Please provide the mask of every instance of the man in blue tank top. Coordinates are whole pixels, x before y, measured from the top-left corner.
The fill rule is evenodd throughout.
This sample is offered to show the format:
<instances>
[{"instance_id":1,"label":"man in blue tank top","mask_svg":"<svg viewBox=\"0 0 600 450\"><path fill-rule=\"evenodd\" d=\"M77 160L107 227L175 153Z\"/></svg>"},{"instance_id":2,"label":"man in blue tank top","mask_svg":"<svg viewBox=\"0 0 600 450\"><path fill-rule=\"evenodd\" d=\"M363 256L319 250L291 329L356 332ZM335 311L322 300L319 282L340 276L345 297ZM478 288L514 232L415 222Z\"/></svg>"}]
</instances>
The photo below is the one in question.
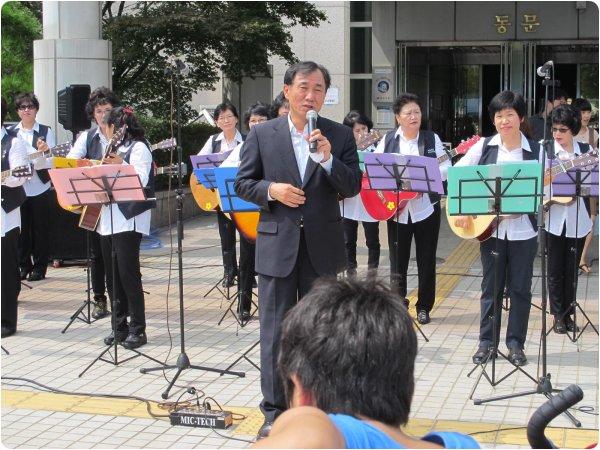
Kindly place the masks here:
<instances>
[{"instance_id":1,"label":"man in blue tank top","mask_svg":"<svg viewBox=\"0 0 600 450\"><path fill-rule=\"evenodd\" d=\"M452 432L433 432L420 439L406 435L400 427L407 424L415 385L414 368L417 349L417 339L410 317L399 296L379 282L336 281L318 281L303 300L288 313L282 327L278 367L290 408L277 418L268 437L255 443L254 448L480 448L472 437Z\"/></svg>"}]
</instances>

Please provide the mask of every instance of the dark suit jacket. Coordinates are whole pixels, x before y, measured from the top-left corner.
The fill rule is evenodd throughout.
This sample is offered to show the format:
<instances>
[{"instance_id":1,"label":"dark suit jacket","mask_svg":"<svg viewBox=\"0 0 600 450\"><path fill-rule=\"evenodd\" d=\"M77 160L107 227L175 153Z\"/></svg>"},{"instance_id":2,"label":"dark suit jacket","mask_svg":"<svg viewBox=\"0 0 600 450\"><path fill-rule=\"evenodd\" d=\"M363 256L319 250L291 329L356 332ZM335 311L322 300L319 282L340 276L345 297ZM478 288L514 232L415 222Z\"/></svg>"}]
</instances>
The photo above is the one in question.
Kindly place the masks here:
<instances>
[{"instance_id":1,"label":"dark suit jacket","mask_svg":"<svg viewBox=\"0 0 600 450\"><path fill-rule=\"evenodd\" d=\"M253 126L241 150L241 162L235 184L235 190L241 198L259 205L261 210L256 247L256 271L261 274L274 277L286 277L291 273L297 260L300 238L300 225L303 224L308 254L313 267L320 276L334 275L345 268L346 263L343 231L339 206L339 197L352 197L359 193L361 184L361 173L353 134L350 128L319 116L317 126L332 145L332 169L330 175L309 157L303 184L300 176L293 148L287 116ZM288 183L304 190L306 203L298 208L291 208L277 201L268 202L268 187L272 182Z\"/></svg>"}]
</instances>

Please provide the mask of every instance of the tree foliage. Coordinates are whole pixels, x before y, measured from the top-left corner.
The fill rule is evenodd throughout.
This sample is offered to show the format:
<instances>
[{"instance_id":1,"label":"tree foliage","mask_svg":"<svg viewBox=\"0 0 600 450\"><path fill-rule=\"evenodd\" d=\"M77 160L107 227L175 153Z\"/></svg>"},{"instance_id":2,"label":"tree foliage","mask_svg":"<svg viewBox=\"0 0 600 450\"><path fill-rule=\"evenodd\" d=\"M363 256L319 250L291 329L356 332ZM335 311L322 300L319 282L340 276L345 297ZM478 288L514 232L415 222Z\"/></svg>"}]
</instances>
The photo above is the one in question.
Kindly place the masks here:
<instances>
[{"instance_id":1,"label":"tree foliage","mask_svg":"<svg viewBox=\"0 0 600 450\"><path fill-rule=\"evenodd\" d=\"M2 31L1 54L2 61L1 72L2 80L1 85L2 95L10 105L16 93L33 90L33 40L41 38L42 27L39 18L35 12L41 2L7 2L2 6L1 17L1 27ZM9 107L9 119L16 119L16 113Z\"/></svg>"},{"instance_id":2,"label":"tree foliage","mask_svg":"<svg viewBox=\"0 0 600 450\"><path fill-rule=\"evenodd\" d=\"M212 2L190 1L164 2L141 1L136 3L124 2L105 2L103 8L104 38L113 42L113 88L125 101L135 105L139 111L166 118L169 110L170 82L164 71L170 59L182 57L191 69L189 74L181 77L182 104L188 103L194 91L201 89L213 89L221 74L234 81L239 81L245 76L268 74L268 61L271 56L280 57L289 62L296 61L289 44L292 40L290 29L293 25L318 26L326 17L315 5L305 2ZM185 108L184 117L189 118L191 111Z\"/></svg>"}]
</instances>

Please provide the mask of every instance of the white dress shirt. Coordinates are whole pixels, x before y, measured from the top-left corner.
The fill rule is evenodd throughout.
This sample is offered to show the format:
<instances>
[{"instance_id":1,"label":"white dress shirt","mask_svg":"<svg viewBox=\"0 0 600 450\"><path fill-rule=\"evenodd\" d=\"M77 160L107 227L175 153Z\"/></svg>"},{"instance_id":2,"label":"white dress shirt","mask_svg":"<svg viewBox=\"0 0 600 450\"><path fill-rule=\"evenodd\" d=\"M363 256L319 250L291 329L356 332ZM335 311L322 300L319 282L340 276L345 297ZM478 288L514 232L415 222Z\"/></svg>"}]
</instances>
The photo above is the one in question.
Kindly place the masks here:
<instances>
[{"instance_id":1,"label":"white dress shirt","mask_svg":"<svg viewBox=\"0 0 600 450\"><path fill-rule=\"evenodd\" d=\"M86 146L88 133L94 133L94 135L98 134L100 137L100 142L102 146L103 151L105 151L109 143L109 141L104 135L98 127L80 133L75 143L67 155L68 158L85 159L87 154L87 150Z\"/></svg>"},{"instance_id":2,"label":"white dress shirt","mask_svg":"<svg viewBox=\"0 0 600 450\"><path fill-rule=\"evenodd\" d=\"M34 169L31 178L27 180L23 186L26 194L29 197L37 196L46 191L50 188L51 182L43 183ZM28 155L38 151L33 146L33 137L34 131L39 132L40 125L36 120L32 128L33 129L24 129L21 121L15 128L19 137L28 144ZM52 129L48 128L47 136L45 140L50 148L56 146L56 139ZM39 158L34 162L36 170L50 168L46 158Z\"/></svg>"},{"instance_id":3,"label":"white dress shirt","mask_svg":"<svg viewBox=\"0 0 600 450\"><path fill-rule=\"evenodd\" d=\"M309 135L308 130L308 122L302 131L297 131L288 113L288 123L290 131L293 148L302 182L303 181L309 157L315 162L321 165L329 175L331 172L333 155L324 163L319 162L323 159L323 154L319 152L311 153L309 150L309 144L305 137Z\"/></svg>"},{"instance_id":4,"label":"white dress shirt","mask_svg":"<svg viewBox=\"0 0 600 450\"><path fill-rule=\"evenodd\" d=\"M356 195L356 196L344 199L339 202L341 215L345 218L357 221L366 222L378 222L366 210L361 197L360 194ZM368 152L374 152L376 147L372 145L363 151Z\"/></svg>"},{"instance_id":5,"label":"white dress shirt","mask_svg":"<svg viewBox=\"0 0 600 450\"><path fill-rule=\"evenodd\" d=\"M241 150L243 143L239 143L221 164L219 167L239 167L241 160L240 156Z\"/></svg>"},{"instance_id":6,"label":"white dress shirt","mask_svg":"<svg viewBox=\"0 0 600 450\"><path fill-rule=\"evenodd\" d=\"M28 145L24 140L18 137L13 137L9 153L9 167L14 168L24 166L29 164L27 159L28 149L27 150ZM9 213L6 213L4 209L0 206L1 216L1 236L4 237L6 233L15 228L20 228L21 224L20 208L16 208ZM9 187L16 187L21 186L26 182L26 178L21 178L10 176L2 184ZM1 131L1 138L4 138L7 133L6 129L2 126Z\"/></svg>"},{"instance_id":7,"label":"white dress shirt","mask_svg":"<svg viewBox=\"0 0 600 450\"><path fill-rule=\"evenodd\" d=\"M201 150L198 153L198 155L204 155L213 154L212 149L213 141L220 141L220 147L219 154L227 151L232 150L238 145L244 141L241 134L236 128L236 132L233 141L229 144L226 139L223 132L216 135L212 135L205 143Z\"/></svg>"},{"instance_id":8,"label":"white dress shirt","mask_svg":"<svg viewBox=\"0 0 600 450\"><path fill-rule=\"evenodd\" d=\"M569 205L553 204L546 213L545 220L545 229L550 233L557 236L561 235L566 225L566 231L565 236L569 238L584 238L591 230L592 226L592 222L588 214L583 198L579 198L579 215L577 209L578 207L576 201ZM581 150L576 140L573 140L573 153L565 151L560 144L554 141L554 150L556 157L562 161L573 160L576 156L581 155ZM546 198L551 192L551 185L545 187ZM547 160L546 167L549 168L551 163Z\"/></svg>"},{"instance_id":9,"label":"white dress shirt","mask_svg":"<svg viewBox=\"0 0 600 450\"><path fill-rule=\"evenodd\" d=\"M412 223L422 221L430 216L435 211L428 195L420 195L416 198L409 201L407 205L398 217L398 223L407 224L410 217ZM418 145L419 134L413 139L408 139L404 137L401 127L397 128L394 138L399 137L399 147L395 153L403 155L409 155L420 156ZM445 155L443 144L437 134L435 134L435 152L437 157ZM442 180L446 180L448 168L452 166L449 159L440 164L440 171ZM385 139L381 139L374 153L385 153ZM396 221L396 214L392 219Z\"/></svg>"},{"instance_id":10,"label":"white dress shirt","mask_svg":"<svg viewBox=\"0 0 600 450\"><path fill-rule=\"evenodd\" d=\"M117 204L112 204L109 209L108 205L103 206L97 231L101 235L109 235L129 231L136 231L146 235L150 233L151 210L147 210L136 216L128 220L124 216L119 208ZM139 176L142 186L146 186L148 182L149 172L152 165L152 154L144 142L137 142L132 146L129 164L134 166L136 172ZM117 149L117 153L126 152L126 147L121 146ZM111 228L111 218L110 209L112 209L112 231ZM128 164L124 161L123 164Z\"/></svg>"},{"instance_id":11,"label":"white dress shirt","mask_svg":"<svg viewBox=\"0 0 600 450\"><path fill-rule=\"evenodd\" d=\"M538 234L532 225L527 214L522 214L512 218L503 218L498 227L498 238L514 241L531 239ZM521 143L520 148L509 150L503 145L501 138L499 134L494 135L487 145L498 145L498 155L497 164L519 162L523 162L523 151L532 151L525 136L521 132ZM484 139L480 139L454 166L467 166L478 165L482 154ZM493 237L497 237L495 231Z\"/></svg>"}]
</instances>

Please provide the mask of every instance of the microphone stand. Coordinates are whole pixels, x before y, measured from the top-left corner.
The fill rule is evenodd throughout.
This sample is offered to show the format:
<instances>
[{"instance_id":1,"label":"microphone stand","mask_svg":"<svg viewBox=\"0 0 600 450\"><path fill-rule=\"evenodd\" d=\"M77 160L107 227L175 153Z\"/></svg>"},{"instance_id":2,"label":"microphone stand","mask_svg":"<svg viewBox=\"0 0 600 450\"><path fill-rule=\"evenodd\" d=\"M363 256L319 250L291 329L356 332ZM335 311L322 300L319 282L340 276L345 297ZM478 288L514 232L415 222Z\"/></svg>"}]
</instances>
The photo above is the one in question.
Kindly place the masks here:
<instances>
[{"instance_id":1,"label":"microphone stand","mask_svg":"<svg viewBox=\"0 0 600 450\"><path fill-rule=\"evenodd\" d=\"M160 395L164 399L168 399L170 391L183 371L187 369L193 369L211 372L216 372L221 375L226 374L234 375L240 377L245 377L245 372L235 372L224 369L220 369L202 366L192 365L188 356L185 350L185 328L184 305L183 282L183 262L182 258L183 252L182 244L183 238L183 202L184 196L182 186L182 175L181 171L183 155L182 156L181 134L180 73L185 66L176 63L176 67L165 69L165 75L171 75L171 84L175 80L177 127L177 147L178 169L178 185L176 191L177 217L177 244L178 266L178 279L180 334L180 354L175 364L169 364L164 363L162 366L150 368L140 368L142 375L152 371L162 371L170 369L177 369L176 374L169 383L167 389Z\"/></svg>"}]
</instances>

